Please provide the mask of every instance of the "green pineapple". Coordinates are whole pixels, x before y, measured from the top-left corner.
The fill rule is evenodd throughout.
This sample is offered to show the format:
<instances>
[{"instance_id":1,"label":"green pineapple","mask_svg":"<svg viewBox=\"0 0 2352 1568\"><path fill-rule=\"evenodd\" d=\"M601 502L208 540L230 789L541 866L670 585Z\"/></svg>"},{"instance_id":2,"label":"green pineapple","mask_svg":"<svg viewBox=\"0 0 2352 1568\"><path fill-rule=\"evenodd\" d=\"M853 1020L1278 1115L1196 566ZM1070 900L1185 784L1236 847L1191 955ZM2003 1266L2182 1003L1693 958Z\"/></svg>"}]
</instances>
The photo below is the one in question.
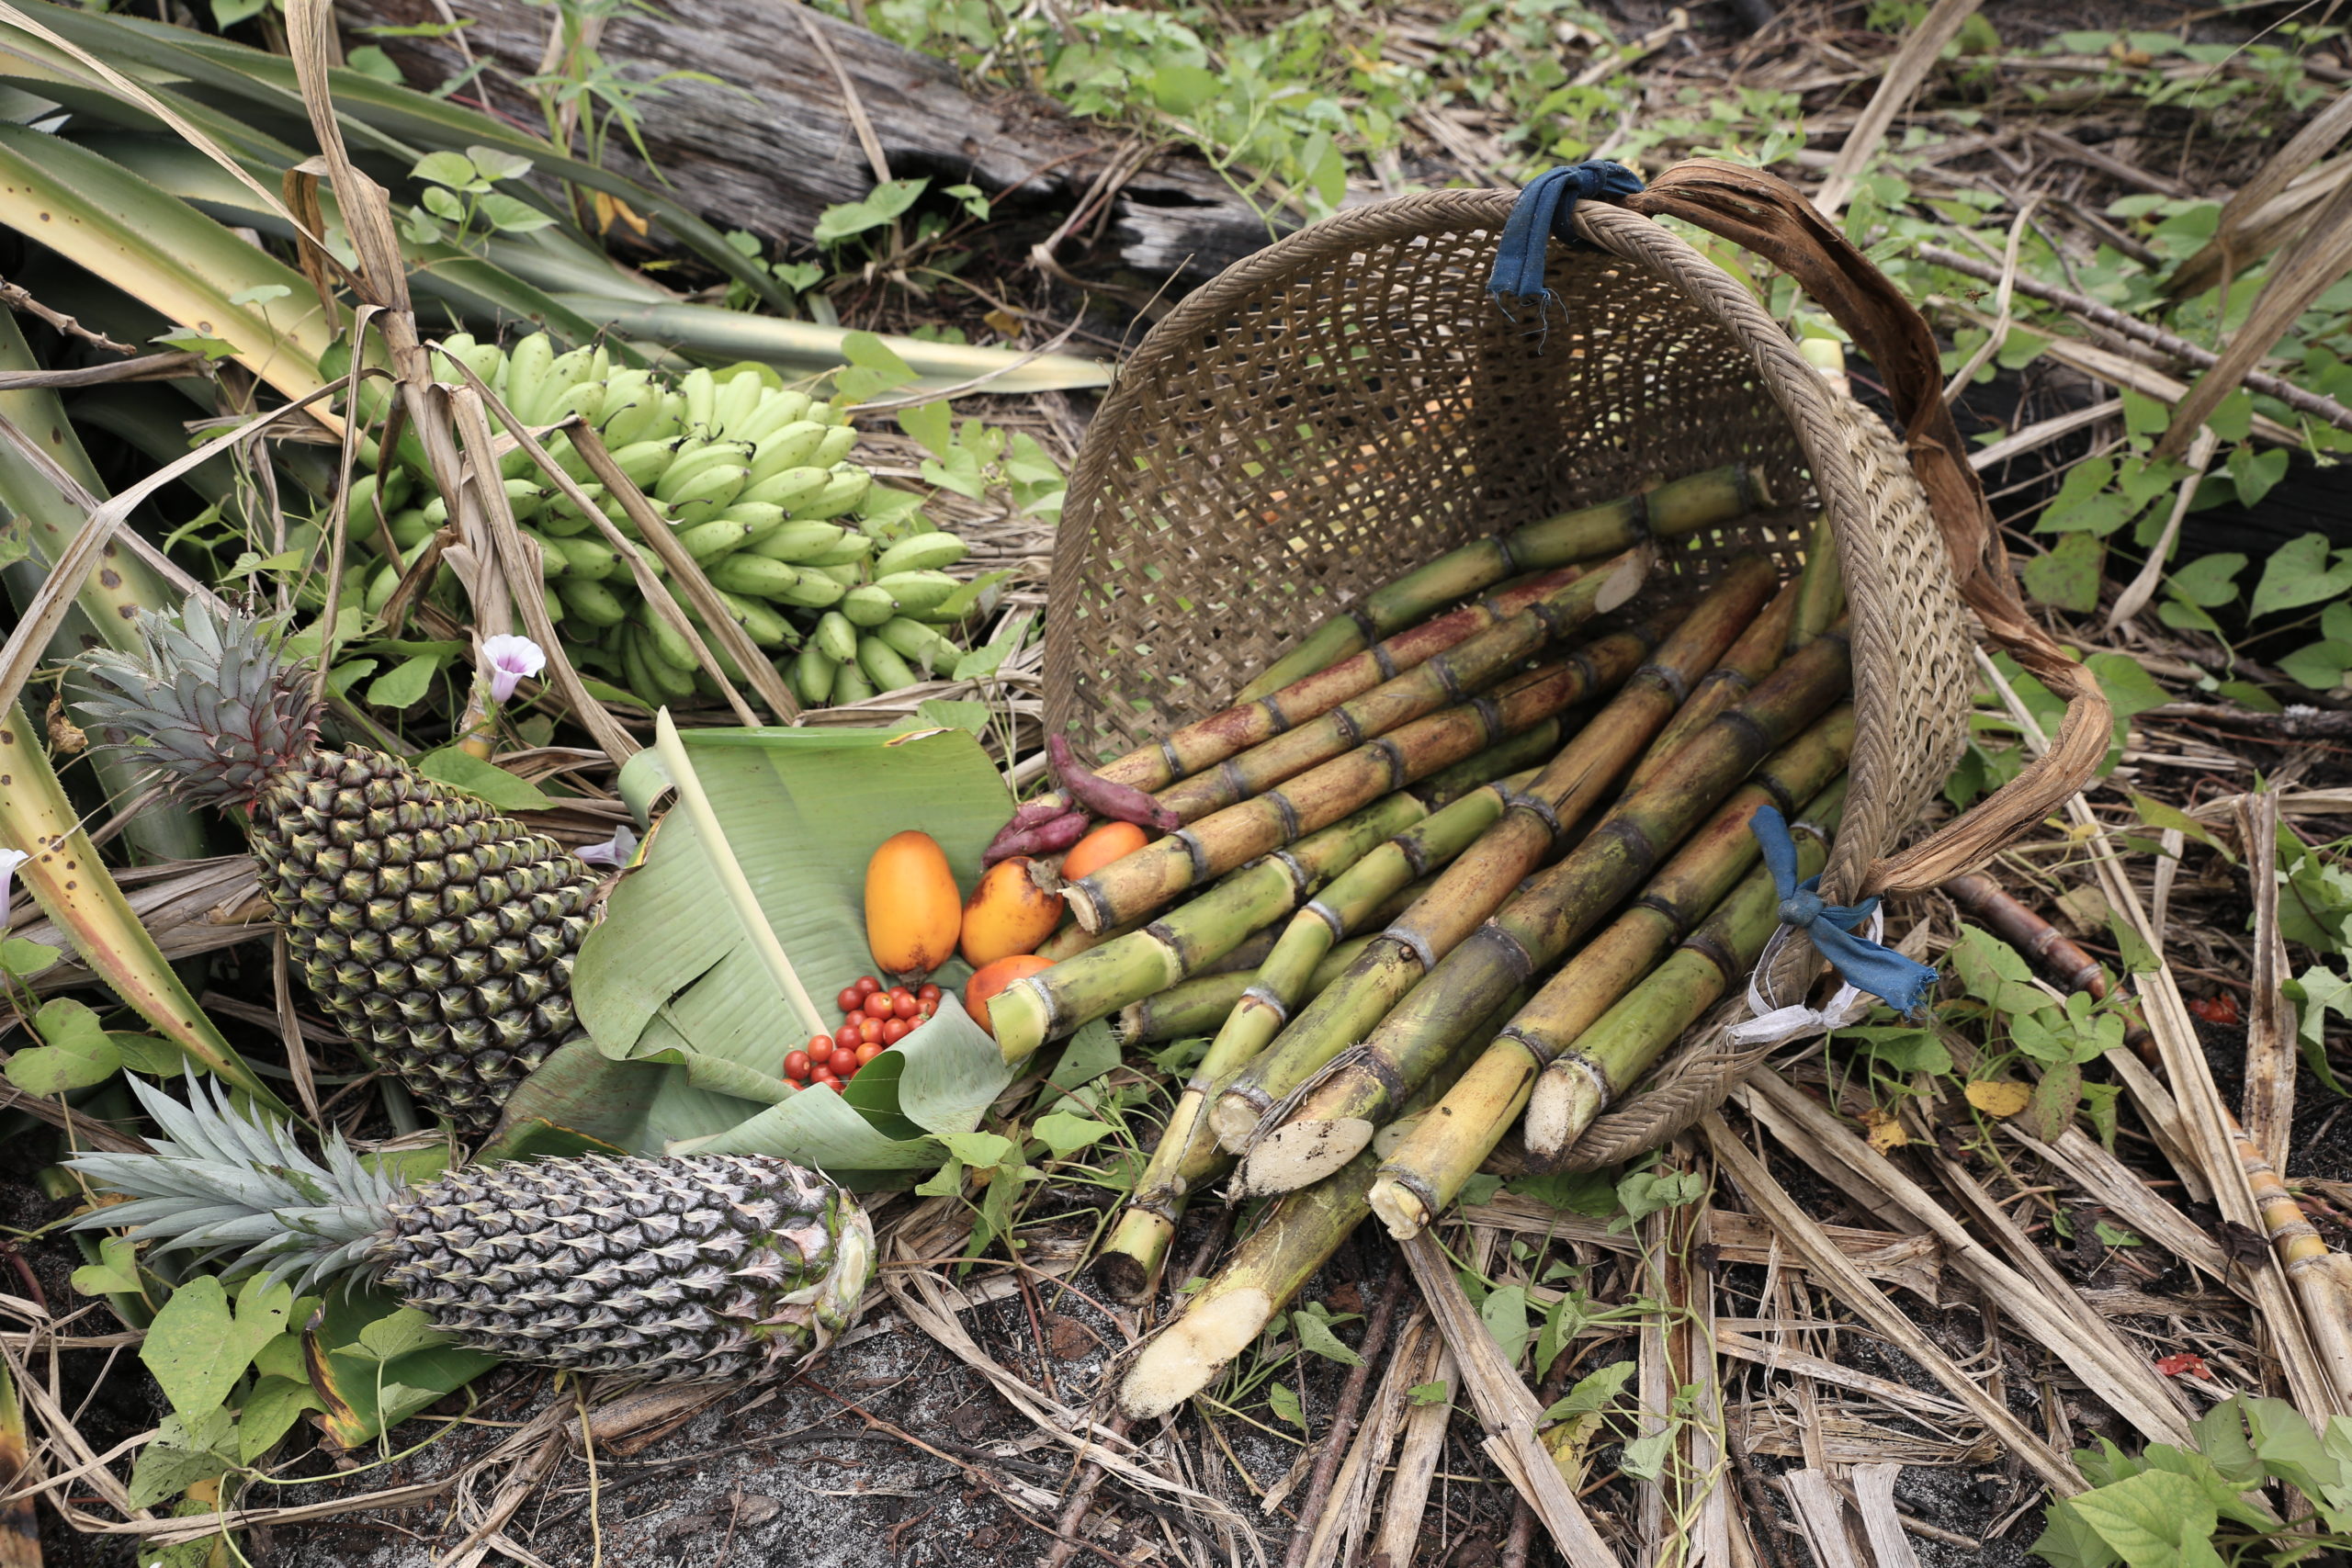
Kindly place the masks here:
<instances>
[{"instance_id":1,"label":"green pineapple","mask_svg":"<svg viewBox=\"0 0 2352 1568\"><path fill-rule=\"evenodd\" d=\"M131 1200L80 1217L76 1228L124 1227L164 1248L239 1252L230 1272L259 1269L268 1283L296 1277L299 1290L347 1276L374 1278L458 1343L519 1362L662 1382L751 1377L816 1354L854 1320L875 1257L871 1221L852 1197L820 1173L772 1156L573 1157L462 1170L414 1188L367 1168L337 1134L313 1160L283 1126L246 1117L192 1077L187 1107L133 1077L130 1083L164 1134L150 1154L78 1153L68 1161L83 1178Z\"/></svg>"},{"instance_id":2,"label":"green pineapple","mask_svg":"<svg viewBox=\"0 0 2352 1568\"><path fill-rule=\"evenodd\" d=\"M364 747L320 750L310 672L272 648L256 623L190 602L179 617L147 616L143 656L100 649L84 656L83 666L121 694L83 706L120 744L149 761L180 798L245 811L264 890L312 993L350 1038L396 1072L420 1101L472 1133L492 1126L506 1095L558 1045L579 1035L569 987L572 959L590 924L596 874L555 841L421 775L401 760Z\"/></svg>"}]
</instances>

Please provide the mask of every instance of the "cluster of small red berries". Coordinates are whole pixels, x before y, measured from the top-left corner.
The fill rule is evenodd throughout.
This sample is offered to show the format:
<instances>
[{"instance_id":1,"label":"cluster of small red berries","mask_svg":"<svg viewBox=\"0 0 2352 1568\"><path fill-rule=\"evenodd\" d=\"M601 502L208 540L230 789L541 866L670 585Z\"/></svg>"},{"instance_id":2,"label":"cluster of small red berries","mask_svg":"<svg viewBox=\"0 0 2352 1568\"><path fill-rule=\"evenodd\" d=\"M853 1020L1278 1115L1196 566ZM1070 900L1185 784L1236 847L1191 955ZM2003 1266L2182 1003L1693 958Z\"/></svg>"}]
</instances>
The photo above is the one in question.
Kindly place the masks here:
<instances>
[{"instance_id":1,"label":"cluster of small red berries","mask_svg":"<svg viewBox=\"0 0 2352 1568\"><path fill-rule=\"evenodd\" d=\"M933 1016L942 994L940 987L928 983L913 990L901 987L885 989L876 978L865 975L840 992L835 999L845 1019L834 1034L813 1036L805 1049L788 1053L784 1062L784 1077L798 1085L830 1087L837 1091L862 1068Z\"/></svg>"}]
</instances>

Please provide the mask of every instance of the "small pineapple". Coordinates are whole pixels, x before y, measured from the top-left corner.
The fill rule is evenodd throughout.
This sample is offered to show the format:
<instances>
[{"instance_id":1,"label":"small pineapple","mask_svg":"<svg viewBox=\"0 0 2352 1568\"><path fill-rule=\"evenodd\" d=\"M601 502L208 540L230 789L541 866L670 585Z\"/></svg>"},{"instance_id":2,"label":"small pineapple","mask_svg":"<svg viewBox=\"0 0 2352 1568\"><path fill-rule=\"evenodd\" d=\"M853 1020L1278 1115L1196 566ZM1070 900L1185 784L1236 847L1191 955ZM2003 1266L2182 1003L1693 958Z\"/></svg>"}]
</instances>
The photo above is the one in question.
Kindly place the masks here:
<instances>
[{"instance_id":1,"label":"small pineapple","mask_svg":"<svg viewBox=\"0 0 2352 1568\"><path fill-rule=\"evenodd\" d=\"M164 1134L150 1154L77 1153L68 1162L82 1177L131 1200L80 1217L76 1228L123 1228L160 1247L242 1252L229 1271L261 1269L271 1284L296 1275L300 1291L345 1276L373 1276L459 1344L519 1362L662 1382L754 1376L814 1355L854 1321L875 1258L871 1221L852 1197L820 1173L770 1156L573 1157L462 1170L413 1189L366 1168L338 1134L311 1159L284 1126L239 1114L217 1085L208 1093L191 1075L188 1106L133 1077L128 1080Z\"/></svg>"},{"instance_id":2,"label":"small pineapple","mask_svg":"<svg viewBox=\"0 0 2352 1568\"><path fill-rule=\"evenodd\" d=\"M596 874L555 841L417 773L402 760L363 747L321 750L309 671L280 655L252 619L223 615L192 600L177 618L151 615L142 620L143 656L101 649L83 656L83 667L120 693L82 706L119 743L149 761L180 798L249 812L248 833L265 892L311 991L348 1036L396 1071L420 1101L472 1133L492 1127L508 1093L557 1046L578 1034L569 987L572 959L588 927Z\"/></svg>"}]
</instances>

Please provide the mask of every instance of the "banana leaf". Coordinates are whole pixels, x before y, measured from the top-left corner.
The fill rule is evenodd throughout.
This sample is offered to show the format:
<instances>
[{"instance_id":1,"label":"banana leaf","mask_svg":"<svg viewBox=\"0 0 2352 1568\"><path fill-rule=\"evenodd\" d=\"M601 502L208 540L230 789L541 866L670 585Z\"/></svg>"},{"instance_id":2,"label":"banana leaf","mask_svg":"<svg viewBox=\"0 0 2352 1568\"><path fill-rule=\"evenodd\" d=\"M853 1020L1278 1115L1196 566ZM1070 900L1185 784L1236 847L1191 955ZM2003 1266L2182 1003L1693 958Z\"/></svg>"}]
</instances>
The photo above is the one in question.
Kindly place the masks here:
<instances>
[{"instance_id":1,"label":"banana leaf","mask_svg":"<svg viewBox=\"0 0 2352 1568\"><path fill-rule=\"evenodd\" d=\"M457 104L339 67L329 75L339 123L355 156L373 152L393 159L403 171L428 152L486 144L526 157L546 175L614 196L658 221L693 253L782 308L787 298L761 265L733 250L718 231L672 197L560 152L543 138ZM181 78L181 96L211 103L240 120L274 119L306 142L308 119L291 60L214 37L126 15L88 12L36 0L16 0L16 8L130 75L151 77L158 72ZM563 216L544 196L519 186L514 193L560 217ZM30 52L46 46L20 32L8 41Z\"/></svg>"},{"instance_id":2,"label":"banana leaf","mask_svg":"<svg viewBox=\"0 0 2352 1568\"><path fill-rule=\"evenodd\" d=\"M933 976L947 992L938 1015L859 1074L843 1092L794 1089L780 1077L782 1058L811 1035L755 934L745 929L694 811L675 807L650 828L639 865L619 883L573 967L573 998L600 1057L624 1072L603 1072L576 1046L549 1059L509 1104L507 1125L489 1154L546 1153L568 1136L636 1151L763 1153L810 1163L855 1186L888 1185L948 1157L936 1134L969 1132L1012 1077L990 1039L966 1017L951 994L969 975L957 960ZM766 728L688 731L679 742L688 784L700 791L767 929L828 1022L833 995L876 966L866 947L863 907L865 863L885 838L916 826L940 842L962 887L977 883L980 853L1011 808L997 768L967 731ZM657 747L623 767L621 790L641 820L678 769Z\"/></svg>"},{"instance_id":3,"label":"banana leaf","mask_svg":"<svg viewBox=\"0 0 2352 1568\"><path fill-rule=\"evenodd\" d=\"M509 190L559 220L531 235L489 235L475 251L402 239L417 294L442 301L465 326L486 331L517 319L542 327L569 345L619 333L719 364L757 359L795 376L820 373L843 364L845 329L683 302L645 276L616 265L546 194L518 181ZM123 16L81 13L25 0L22 10L125 72L230 155L266 189L276 189L282 172L305 159L311 139L289 61L243 46ZM424 152L488 144L530 158L540 172L611 194L662 220L683 244L778 305L786 302L766 272L672 198L559 153L551 143L470 109L347 70L332 73L339 121L355 156L404 201L420 195L408 172ZM32 35L0 25L0 79L76 111L71 139L228 223L290 239L287 220L212 159L185 141L148 107L92 74L82 63ZM917 373L907 393L934 392L987 376L989 389L1008 394L1108 385L1108 366L1079 357L886 337L881 342ZM334 223L333 193L322 194Z\"/></svg>"},{"instance_id":4,"label":"banana leaf","mask_svg":"<svg viewBox=\"0 0 2352 1568\"><path fill-rule=\"evenodd\" d=\"M306 396L325 385L318 369L321 355L345 326L340 310L331 321L304 277L191 207L112 163L68 141L17 126L0 125L0 221L43 243L187 328L228 344L237 361L290 399Z\"/></svg>"}]
</instances>

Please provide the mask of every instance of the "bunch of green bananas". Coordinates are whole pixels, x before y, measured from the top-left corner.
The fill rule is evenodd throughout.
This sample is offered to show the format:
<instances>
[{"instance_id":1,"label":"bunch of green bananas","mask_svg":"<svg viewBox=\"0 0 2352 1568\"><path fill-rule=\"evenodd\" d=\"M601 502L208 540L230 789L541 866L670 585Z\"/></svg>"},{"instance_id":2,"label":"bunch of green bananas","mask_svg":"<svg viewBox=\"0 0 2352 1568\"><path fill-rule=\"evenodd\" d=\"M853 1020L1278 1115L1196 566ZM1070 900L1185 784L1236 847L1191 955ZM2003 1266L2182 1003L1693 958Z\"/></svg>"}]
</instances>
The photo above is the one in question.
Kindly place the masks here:
<instances>
[{"instance_id":1,"label":"bunch of green bananas","mask_svg":"<svg viewBox=\"0 0 2352 1568\"><path fill-rule=\"evenodd\" d=\"M537 429L576 413L595 428L617 466L712 581L729 614L810 706L858 701L954 667L962 651L941 629L969 615L972 593L943 570L963 559L969 545L923 520L902 493L876 488L868 470L849 460L857 437L841 409L782 387L771 371L693 369L679 377L614 365L603 347L557 354L545 333L523 338L509 350L460 333L440 341L437 353L463 363L525 423ZM684 638L641 600L629 568L573 500L551 485L519 446L501 460L506 495L521 530L541 546L546 606L574 660L650 704L718 693ZM413 442L403 442L390 463L354 482L345 502L350 540L359 560L349 591L375 614L447 518ZM548 453L639 551L653 576L665 570L616 497L606 495L566 435L546 441ZM379 419L390 403L379 381L362 382L362 412Z\"/></svg>"}]
</instances>

